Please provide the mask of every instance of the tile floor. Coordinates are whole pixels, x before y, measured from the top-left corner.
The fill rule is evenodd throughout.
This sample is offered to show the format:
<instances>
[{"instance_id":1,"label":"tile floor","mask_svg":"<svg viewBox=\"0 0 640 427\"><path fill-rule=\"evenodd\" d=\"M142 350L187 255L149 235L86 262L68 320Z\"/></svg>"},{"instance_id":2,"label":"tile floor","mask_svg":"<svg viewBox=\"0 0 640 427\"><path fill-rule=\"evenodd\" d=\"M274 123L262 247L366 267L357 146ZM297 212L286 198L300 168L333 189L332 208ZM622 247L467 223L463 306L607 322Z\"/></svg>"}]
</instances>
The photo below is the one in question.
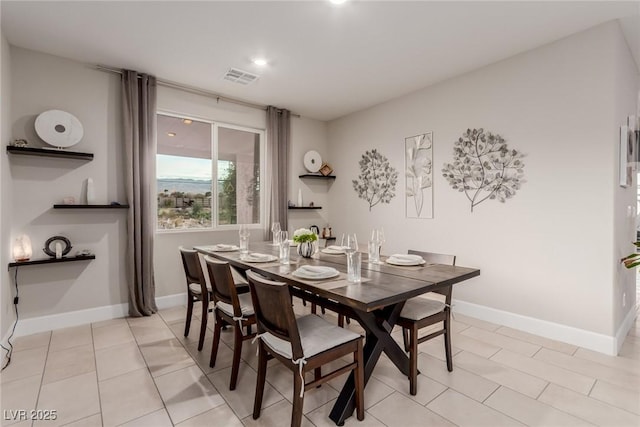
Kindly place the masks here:
<instances>
[{"instance_id":1,"label":"tile floor","mask_svg":"<svg viewBox=\"0 0 640 427\"><path fill-rule=\"evenodd\" d=\"M183 336L186 308L176 307L147 318L118 319L16 338L12 364L1 374L2 425L25 426L182 426L285 426L289 424L293 389L291 374L274 360L270 362L261 417L255 421L251 417L256 376L255 345L245 342L237 389L229 392L232 332L224 332L215 368L208 367L212 335L209 331L203 352L196 351L200 320L195 313L189 338ZM367 387L365 397L366 417L361 424L352 416L345 426L373 426L571 426L575 425L640 426L640 319L632 328L619 356L613 357L460 315L453 321L454 373L447 372L441 338L420 345L418 395L408 395L408 381L383 355ZM303 426L333 426L328 414L344 381L343 376L305 394ZM57 410L56 421L11 421L11 409ZM298 314L307 310L300 304L295 304ZM401 340L400 331L394 331L394 338Z\"/></svg>"}]
</instances>

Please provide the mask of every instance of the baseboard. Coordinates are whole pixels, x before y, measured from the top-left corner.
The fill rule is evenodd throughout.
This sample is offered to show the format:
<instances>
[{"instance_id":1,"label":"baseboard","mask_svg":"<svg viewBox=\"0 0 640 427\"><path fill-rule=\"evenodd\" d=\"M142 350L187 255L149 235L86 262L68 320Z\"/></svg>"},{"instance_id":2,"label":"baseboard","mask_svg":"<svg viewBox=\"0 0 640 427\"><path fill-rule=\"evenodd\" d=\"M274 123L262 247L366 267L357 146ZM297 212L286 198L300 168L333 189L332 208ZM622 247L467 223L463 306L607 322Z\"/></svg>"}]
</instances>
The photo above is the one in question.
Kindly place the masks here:
<instances>
[{"instance_id":1,"label":"baseboard","mask_svg":"<svg viewBox=\"0 0 640 427\"><path fill-rule=\"evenodd\" d=\"M21 336L68 327L76 326L84 324L125 317L128 315L128 304L124 303L81 310L57 314L24 319L19 319L16 329L15 336ZM155 298L159 310L181 305L186 303L186 293L172 295Z\"/></svg>"},{"instance_id":2,"label":"baseboard","mask_svg":"<svg viewBox=\"0 0 640 427\"><path fill-rule=\"evenodd\" d=\"M629 331L634 324L637 316L636 308L631 308L628 313L624 320L618 329L615 337L615 341L616 355L618 354L622 346Z\"/></svg>"},{"instance_id":3,"label":"baseboard","mask_svg":"<svg viewBox=\"0 0 640 427\"><path fill-rule=\"evenodd\" d=\"M619 338L581 329L496 309L463 301L453 300L452 306L454 315L457 313L468 316L520 330L551 339L564 342L609 355L617 355Z\"/></svg>"},{"instance_id":4,"label":"baseboard","mask_svg":"<svg viewBox=\"0 0 640 427\"><path fill-rule=\"evenodd\" d=\"M175 307L182 305L186 305L187 301L187 297L186 292L177 294L160 297L156 297L156 304L159 310Z\"/></svg>"}]
</instances>

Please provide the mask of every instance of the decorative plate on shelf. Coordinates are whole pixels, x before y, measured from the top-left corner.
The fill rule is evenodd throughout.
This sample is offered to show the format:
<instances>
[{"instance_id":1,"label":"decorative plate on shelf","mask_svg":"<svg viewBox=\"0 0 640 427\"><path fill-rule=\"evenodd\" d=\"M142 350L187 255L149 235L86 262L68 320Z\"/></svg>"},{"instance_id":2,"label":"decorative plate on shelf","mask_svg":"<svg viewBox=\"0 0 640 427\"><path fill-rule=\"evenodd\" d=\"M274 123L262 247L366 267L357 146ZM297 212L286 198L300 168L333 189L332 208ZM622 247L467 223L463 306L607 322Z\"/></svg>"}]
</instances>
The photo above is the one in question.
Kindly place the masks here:
<instances>
[{"instance_id":1,"label":"decorative plate on shelf","mask_svg":"<svg viewBox=\"0 0 640 427\"><path fill-rule=\"evenodd\" d=\"M59 110L49 110L38 115L35 121L35 128L36 132L41 139L48 144L60 148L65 148L70 147L78 143L83 138L83 127L79 120L70 113Z\"/></svg>"},{"instance_id":2,"label":"decorative plate on shelf","mask_svg":"<svg viewBox=\"0 0 640 427\"><path fill-rule=\"evenodd\" d=\"M322 166L322 159L320 155L317 151L311 150L306 152L303 158L304 165L307 170L312 173L318 172Z\"/></svg>"}]
</instances>

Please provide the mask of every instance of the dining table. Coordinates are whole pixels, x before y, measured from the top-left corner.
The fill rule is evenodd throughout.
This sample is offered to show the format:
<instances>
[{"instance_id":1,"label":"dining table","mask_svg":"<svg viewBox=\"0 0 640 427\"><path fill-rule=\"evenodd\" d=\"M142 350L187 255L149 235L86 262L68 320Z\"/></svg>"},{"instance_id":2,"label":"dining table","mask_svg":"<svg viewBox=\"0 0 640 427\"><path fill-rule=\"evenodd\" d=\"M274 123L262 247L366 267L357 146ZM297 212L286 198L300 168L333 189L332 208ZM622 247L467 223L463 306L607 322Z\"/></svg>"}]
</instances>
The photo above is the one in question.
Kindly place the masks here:
<instances>
[{"instance_id":1,"label":"dining table","mask_svg":"<svg viewBox=\"0 0 640 427\"><path fill-rule=\"evenodd\" d=\"M347 278L347 262L345 254L328 254L318 251L310 258L299 257L292 245L289 265L278 261L279 246L266 242L257 242L249 244L249 254L265 254L273 257L248 256L237 251L217 251L215 245L193 247L199 252L227 262L242 271L251 270L273 280L287 283L293 295L349 317L357 321L365 331L365 343L363 351L365 380L365 388L382 353L386 355L403 374L409 375L409 357L391 335L404 304L408 299L479 276L480 270L476 268L426 263L421 265L407 266L390 265L385 261L389 258L381 255L379 263L369 262L367 254L362 253L361 276L360 282L350 282ZM355 409L355 383L353 372L347 379L328 417L341 427ZM293 272L305 265L333 267L340 273L335 277L319 280L302 278Z\"/></svg>"}]
</instances>

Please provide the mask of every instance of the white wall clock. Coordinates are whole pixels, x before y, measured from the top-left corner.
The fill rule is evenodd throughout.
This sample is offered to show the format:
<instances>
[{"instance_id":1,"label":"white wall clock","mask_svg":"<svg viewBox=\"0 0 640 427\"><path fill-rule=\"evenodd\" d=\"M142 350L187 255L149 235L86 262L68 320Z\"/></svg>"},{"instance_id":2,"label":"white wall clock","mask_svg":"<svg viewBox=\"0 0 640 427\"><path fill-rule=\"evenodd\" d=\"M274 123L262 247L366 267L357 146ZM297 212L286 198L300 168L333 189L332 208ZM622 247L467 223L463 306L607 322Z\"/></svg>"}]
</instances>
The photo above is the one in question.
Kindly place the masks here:
<instances>
[{"instance_id":1,"label":"white wall clock","mask_svg":"<svg viewBox=\"0 0 640 427\"><path fill-rule=\"evenodd\" d=\"M315 173L319 171L322 165L322 159L320 155L317 151L311 150L304 154L303 160L305 168L311 173Z\"/></svg>"},{"instance_id":2,"label":"white wall clock","mask_svg":"<svg viewBox=\"0 0 640 427\"><path fill-rule=\"evenodd\" d=\"M65 148L70 147L78 143L83 138L83 129L82 125L78 119L70 113L59 110L49 110L38 115L35 121L35 128L36 132L41 139L48 144L60 148Z\"/></svg>"}]
</instances>

